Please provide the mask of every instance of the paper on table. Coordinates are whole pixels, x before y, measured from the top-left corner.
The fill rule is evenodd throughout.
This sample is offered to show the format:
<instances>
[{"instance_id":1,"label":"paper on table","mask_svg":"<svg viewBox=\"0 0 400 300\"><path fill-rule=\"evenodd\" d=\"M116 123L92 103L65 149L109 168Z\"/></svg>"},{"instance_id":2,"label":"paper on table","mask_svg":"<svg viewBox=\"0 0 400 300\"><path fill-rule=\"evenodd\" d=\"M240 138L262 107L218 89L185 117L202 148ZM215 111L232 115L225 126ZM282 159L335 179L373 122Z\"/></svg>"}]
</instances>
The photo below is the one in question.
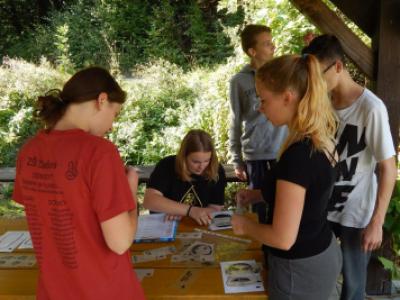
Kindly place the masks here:
<instances>
[{"instance_id":1,"label":"paper on table","mask_svg":"<svg viewBox=\"0 0 400 300\"><path fill-rule=\"evenodd\" d=\"M6 233L1 236L0 237L0 252L11 252L15 250L19 245L29 238L29 232L27 231L7 231Z\"/></svg>"},{"instance_id":2,"label":"paper on table","mask_svg":"<svg viewBox=\"0 0 400 300\"><path fill-rule=\"evenodd\" d=\"M31 238L29 231L26 238L19 246L18 249L33 249L33 246Z\"/></svg>"},{"instance_id":3,"label":"paper on table","mask_svg":"<svg viewBox=\"0 0 400 300\"><path fill-rule=\"evenodd\" d=\"M136 233L135 242L149 242L168 241L172 241L175 239L177 224L176 220L170 221L165 219L165 214L152 214L148 215L143 215L139 216L138 223L138 228Z\"/></svg>"},{"instance_id":4,"label":"paper on table","mask_svg":"<svg viewBox=\"0 0 400 300\"><path fill-rule=\"evenodd\" d=\"M153 276L154 272L154 269L134 269L135 272L140 282L141 281L146 277L150 277Z\"/></svg>"},{"instance_id":5,"label":"paper on table","mask_svg":"<svg viewBox=\"0 0 400 300\"><path fill-rule=\"evenodd\" d=\"M254 260L245 260L241 261L220 262L221 267L222 279L223 280L225 293L234 293L251 292L255 292L264 291L264 288L260 274L261 268Z\"/></svg>"},{"instance_id":6,"label":"paper on table","mask_svg":"<svg viewBox=\"0 0 400 300\"><path fill-rule=\"evenodd\" d=\"M0 254L0 268L17 268L32 267L36 264L36 260L34 255L25 255L5 254Z\"/></svg>"}]
</instances>

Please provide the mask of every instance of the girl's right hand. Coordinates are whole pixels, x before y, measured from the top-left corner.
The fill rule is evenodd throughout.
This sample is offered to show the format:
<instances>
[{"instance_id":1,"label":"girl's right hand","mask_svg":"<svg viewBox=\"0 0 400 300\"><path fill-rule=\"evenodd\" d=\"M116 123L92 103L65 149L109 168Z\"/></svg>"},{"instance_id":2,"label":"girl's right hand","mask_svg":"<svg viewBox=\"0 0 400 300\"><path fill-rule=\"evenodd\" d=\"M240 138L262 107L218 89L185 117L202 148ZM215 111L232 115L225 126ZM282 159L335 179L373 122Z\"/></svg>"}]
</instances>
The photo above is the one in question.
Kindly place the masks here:
<instances>
[{"instance_id":1,"label":"girl's right hand","mask_svg":"<svg viewBox=\"0 0 400 300\"><path fill-rule=\"evenodd\" d=\"M209 208L202 208L193 206L190 211L189 214L189 216L193 219L200 225L209 225L211 222L211 213L216 210L215 209Z\"/></svg>"},{"instance_id":2,"label":"girl's right hand","mask_svg":"<svg viewBox=\"0 0 400 300\"><path fill-rule=\"evenodd\" d=\"M245 207L252 203L254 199L253 200L254 196L253 194L254 190L244 189L240 189L236 194L235 200L236 200L237 205L241 207Z\"/></svg>"},{"instance_id":3,"label":"girl's right hand","mask_svg":"<svg viewBox=\"0 0 400 300\"><path fill-rule=\"evenodd\" d=\"M136 196L138 187L138 181L139 177L137 171L136 173L136 169L132 166L127 165L126 167L125 165L125 171L129 186L130 186L130 188L135 200L136 200Z\"/></svg>"}]
</instances>

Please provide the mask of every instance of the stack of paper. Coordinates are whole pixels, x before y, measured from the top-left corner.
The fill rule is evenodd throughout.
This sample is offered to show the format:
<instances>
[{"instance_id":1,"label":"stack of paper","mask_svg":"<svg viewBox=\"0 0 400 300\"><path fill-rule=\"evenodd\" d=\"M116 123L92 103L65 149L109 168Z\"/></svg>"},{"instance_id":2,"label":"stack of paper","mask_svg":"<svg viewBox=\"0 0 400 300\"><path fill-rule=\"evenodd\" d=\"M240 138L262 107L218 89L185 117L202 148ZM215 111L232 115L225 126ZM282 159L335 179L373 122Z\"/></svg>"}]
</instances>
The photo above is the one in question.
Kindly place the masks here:
<instances>
[{"instance_id":1,"label":"stack of paper","mask_svg":"<svg viewBox=\"0 0 400 300\"><path fill-rule=\"evenodd\" d=\"M138 226L134 242L136 243L141 242L162 242L171 241L175 240L175 237L178 223L175 220L171 221L166 220L165 214L151 214L149 215L143 215L139 216L138 222Z\"/></svg>"}]
</instances>

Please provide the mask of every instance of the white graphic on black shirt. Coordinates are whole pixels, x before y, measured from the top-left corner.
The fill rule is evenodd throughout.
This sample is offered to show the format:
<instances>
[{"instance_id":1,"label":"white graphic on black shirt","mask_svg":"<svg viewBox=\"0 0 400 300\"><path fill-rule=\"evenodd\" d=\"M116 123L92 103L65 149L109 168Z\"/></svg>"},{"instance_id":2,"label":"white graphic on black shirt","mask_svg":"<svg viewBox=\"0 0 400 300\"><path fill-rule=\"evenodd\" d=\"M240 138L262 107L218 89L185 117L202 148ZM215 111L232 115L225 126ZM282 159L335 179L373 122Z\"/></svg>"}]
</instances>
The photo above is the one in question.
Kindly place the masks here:
<instances>
[{"instance_id":1,"label":"white graphic on black shirt","mask_svg":"<svg viewBox=\"0 0 400 300\"><path fill-rule=\"evenodd\" d=\"M201 202L200 198L195 190L194 186L192 184L191 186L186 192L181 199L180 202L184 204L196 206L203 207L202 200Z\"/></svg>"}]
</instances>

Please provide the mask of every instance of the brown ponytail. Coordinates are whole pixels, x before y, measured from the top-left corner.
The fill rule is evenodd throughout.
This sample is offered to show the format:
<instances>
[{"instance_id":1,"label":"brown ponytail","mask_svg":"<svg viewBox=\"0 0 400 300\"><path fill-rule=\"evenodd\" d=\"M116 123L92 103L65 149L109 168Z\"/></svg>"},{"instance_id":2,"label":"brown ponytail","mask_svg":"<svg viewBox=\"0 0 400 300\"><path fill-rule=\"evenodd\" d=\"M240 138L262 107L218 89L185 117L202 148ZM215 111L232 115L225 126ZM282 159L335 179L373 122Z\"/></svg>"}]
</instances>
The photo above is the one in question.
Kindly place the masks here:
<instances>
[{"instance_id":1,"label":"brown ponytail","mask_svg":"<svg viewBox=\"0 0 400 300\"><path fill-rule=\"evenodd\" d=\"M126 98L126 94L107 70L99 67L89 67L74 74L65 84L62 90L55 89L48 91L45 95L38 98L37 105L36 114L44 123L46 129L52 129L63 116L70 103L80 103L96 99L102 92L107 93L109 102L125 103Z\"/></svg>"}]
</instances>

